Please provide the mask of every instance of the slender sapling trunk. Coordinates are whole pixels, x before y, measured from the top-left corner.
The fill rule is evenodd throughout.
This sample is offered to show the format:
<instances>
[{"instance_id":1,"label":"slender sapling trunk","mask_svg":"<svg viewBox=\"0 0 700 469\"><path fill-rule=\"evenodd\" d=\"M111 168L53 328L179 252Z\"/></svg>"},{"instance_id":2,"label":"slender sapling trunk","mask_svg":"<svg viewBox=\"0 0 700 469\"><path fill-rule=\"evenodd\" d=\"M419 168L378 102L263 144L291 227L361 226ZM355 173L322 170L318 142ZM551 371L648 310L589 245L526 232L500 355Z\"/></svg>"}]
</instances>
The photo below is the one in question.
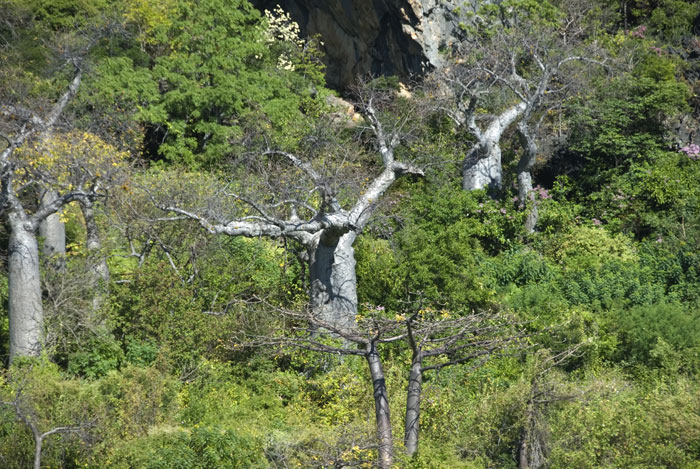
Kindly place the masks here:
<instances>
[{"instance_id":1,"label":"slender sapling trunk","mask_svg":"<svg viewBox=\"0 0 700 469\"><path fill-rule=\"evenodd\" d=\"M376 421L378 432L379 445L378 456L379 467L383 469L390 469L393 464L393 441L388 398L388 394L380 357L377 350L375 341L371 340L367 345L367 352L366 357L369 367L373 386L375 405Z\"/></svg>"}]
</instances>

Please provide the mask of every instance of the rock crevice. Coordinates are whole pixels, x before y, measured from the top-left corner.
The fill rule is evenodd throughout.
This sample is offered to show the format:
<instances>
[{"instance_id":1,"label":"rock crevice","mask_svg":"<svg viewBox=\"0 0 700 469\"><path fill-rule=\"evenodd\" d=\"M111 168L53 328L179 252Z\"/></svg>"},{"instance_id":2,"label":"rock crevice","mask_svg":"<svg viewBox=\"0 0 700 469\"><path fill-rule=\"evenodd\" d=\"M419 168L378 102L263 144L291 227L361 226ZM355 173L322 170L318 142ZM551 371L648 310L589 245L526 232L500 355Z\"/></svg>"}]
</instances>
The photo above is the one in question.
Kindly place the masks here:
<instances>
[{"instance_id":1,"label":"rock crevice","mask_svg":"<svg viewBox=\"0 0 700 469\"><path fill-rule=\"evenodd\" d=\"M257 8L272 10L277 4L290 14L293 20L299 24L304 35L321 35L326 60L328 85L342 90L359 76L372 75L395 75L405 79L418 75L440 64L443 50L456 40L459 30L456 9L463 1L451 0L258 0L253 2Z\"/></svg>"}]
</instances>

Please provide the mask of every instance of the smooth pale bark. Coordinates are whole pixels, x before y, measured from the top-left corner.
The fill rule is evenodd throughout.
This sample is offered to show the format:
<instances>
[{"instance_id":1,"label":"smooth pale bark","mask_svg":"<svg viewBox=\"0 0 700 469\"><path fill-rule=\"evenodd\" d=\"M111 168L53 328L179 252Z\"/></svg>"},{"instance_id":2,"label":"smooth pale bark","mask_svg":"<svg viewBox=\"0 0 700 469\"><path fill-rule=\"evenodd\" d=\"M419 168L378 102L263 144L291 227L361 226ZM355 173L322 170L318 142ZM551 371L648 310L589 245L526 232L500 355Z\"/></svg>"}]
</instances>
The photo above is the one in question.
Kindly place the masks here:
<instances>
[{"instance_id":1,"label":"smooth pale bark","mask_svg":"<svg viewBox=\"0 0 700 469\"><path fill-rule=\"evenodd\" d=\"M93 312L100 309L108 293L108 287L110 278L110 274L106 259L101 253L102 247L101 241L99 235L99 230L95 219L94 206L94 202L89 199L82 199L80 204L84 219L86 228L86 249L88 253L90 265L88 266L91 277L90 283L93 287Z\"/></svg>"},{"instance_id":2,"label":"smooth pale bark","mask_svg":"<svg viewBox=\"0 0 700 469\"><path fill-rule=\"evenodd\" d=\"M341 330L348 331L354 327L357 310L357 299L355 261L353 244L357 235L353 230L343 234L339 237L331 235L325 230L316 235L310 250L310 278L311 288L310 297L312 310L321 321L333 325Z\"/></svg>"},{"instance_id":3,"label":"smooth pale bark","mask_svg":"<svg viewBox=\"0 0 700 469\"><path fill-rule=\"evenodd\" d=\"M11 212L8 217L11 228L9 243L8 272L8 297L10 344L10 363L17 356L36 356L40 354L43 335L43 308L41 294L39 251L35 231L35 227L20 215Z\"/></svg>"},{"instance_id":4,"label":"smooth pale bark","mask_svg":"<svg viewBox=\"0 0 700 469\"><path fill-rule=\"evenodd\" d=\"M58 100L44 120L31 112L19 112L11 106L2 112L12 118L18 117L30 124L29 128L24 124L17 135L0 154L0 198L7 213L7 219L11 229L8 250L8 303L10 338L10 363L17 356L36 356L41 352L43 335L43 310L41 292L39 261L39 250L36 233L39 223L48 216L58 211L61 207L75 199L75 193L40 203L38 211L29 218L13 187L16 166L12 160L13 153L32 135L38 132L48 135L69 102L76 94L81 83L82 73L78 68L68 89Z\"/></svg>"},{"instance_id":5,"label":"smooth pale bark","mask_svg":"<svg viewBox=\"0 0 700 469\"><path fill-rule=\"evenodd\" d=\"M404 441L406 452L409 457L414 455L418 448L420 424L420 410L422 383L422 362L423 354L419 350L417 353L414 352L409 378L407 394L405 424L405 432Z\"/></svg>"},{"instance_id":6,"label":"smooth pale bark","mask_svg":"<svg viewBox=\"0 0 700 469\"><path fill-rule=\"evenodd\" d=\"M354 329L357 310L357 292L354 251L353 244L357 236L367 224L376 207L377 202L399 177L409 174L423 176L425 172L411 164L395 160L394 149L401 142L398 133L385 131L375 112L371 98L366 109L366 118L376 137L377 148L384 166L382 172L374 177L349 210L343 209L334 190L322 176L307 162L293 154L278 150L268 150L264 155L281 157L303 172L321 196L323 201L321 210L310 219L300 220L295 211L286 219L273 217L263 205L252 201L245 201L262 216L255 220L251 217L233 219L226 223L212 223L204 217L176 206L158 205L162 209L194 220L211 233L232 236L284 238L294 239L305 247L308 254L310 281L310 306L319 321L340 332L347 332Z\"/></svg>"},{"instance_id":7,"label":"smooth pale bark","mask_svg":"<svg viewBox=\"0 0 700 469\"><path fill-rule=\"evenodd\" d=\"M39 234L43 241L42 249L45 257L56 257L59 261L59 267L62 267L64 258L66 253L66 240L65 225L60 219L60 212L56 212L46 217L39 225ZM41 201L41 205L45 206L49 204L54 200L58 198L58 194L53 190L47 190L44 194Z\"/></svg>"},{"instance_id":8,"label":"smooth pale bark","mask_svg":"<svg viewBox=\"0 0 700 469\"><path fill-rule=\"evenodd\" d=\"M538 218L537 196L533 193L532 170L536 162L537 149L537 145L526 124L521 122L518 128L518 134L523 146L523 153L518 163L517 173L518 187L518 195L520 203L526 206L530 197L533 204L529 210L525 224L526 233L534 233Z\"/></svg>"},{"instance_id":9,"label":"smooth pale bark","mask_svg":"<svg viewBox=\"0 0 700 469\"><path fill-rule=\"evenodd\" d=\"M465 191L475 190L488 188L499 189L502 184L502 175L501 150L498 141L485 141L477 144L473 149L469 151L463 162L462 170L463 174L462 186Z\"/></svg>"},{"instance_id":10,"label":"smooth pale bark","mask_svg":"<svg viewBox=\"0 0 700 469\"><path fill-rule=\"evenodd\" d=\"M469 151L462 164L462 188L467 191L489 188L500 189L502 184L502 172L500 140L504 132L523 114L527 107L526 103L522 102L499 114L488 126L486 130L482 132L476 128L475 124L470 123L470 131L477 136L479 142Z\"/></svg>"},{"instance_id":11,"label":"smooth pale bark","mask_svg":"<svg viewBox=\"0 0 700 469\"><path fill-rule=\"evenodd\" d=\"M375 405L376 422L377 426L379 443L378 458L379 467L383 469L390 469L393 464L393 441L387 390L381 360L374 341L370 341L367 345L367 352L366 356L368 363L373 386Z\"/></svg>"}]
</instances>

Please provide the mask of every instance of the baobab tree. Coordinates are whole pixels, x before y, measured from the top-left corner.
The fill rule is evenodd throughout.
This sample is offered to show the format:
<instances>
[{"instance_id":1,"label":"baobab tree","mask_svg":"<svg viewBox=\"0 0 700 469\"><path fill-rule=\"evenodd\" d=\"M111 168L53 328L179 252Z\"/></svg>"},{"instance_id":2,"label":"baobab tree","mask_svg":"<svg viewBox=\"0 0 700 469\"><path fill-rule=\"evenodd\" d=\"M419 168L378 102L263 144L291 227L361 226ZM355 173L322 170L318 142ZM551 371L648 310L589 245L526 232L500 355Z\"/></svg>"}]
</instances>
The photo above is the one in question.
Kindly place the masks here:
<instances>
[{"instance_id":1,"label":"baobab tree","mask_svg":"<svg viewBox=\"0 0 700 469\"><path fill-rule=\"evenodd\" d=\"M104 195L119 167L116 161L102 160L99 165L76 149L80 141L92 138L86 133L69 134L55 132L64 111L79 89L83 75L79 60L71 59L68 64L73 70L73 76L66 90L52 105L46 116L21 103L1 103L0 110L2 132L0 136L6 143L0 155L0 202L10 229L8 268L8 300L10 324L10 361L17 356L36 356L42 349L43 313L37 233L40 223L71 202L91 203ZM41 203L37 204L37 194L41 194ZM51 144L47 145L46 137L50 137ZM57 150L60 145L65 146L61 152Z\"/></svg>"},{"instance_id":2,"label":"baobab tree","mask_svg":"<svg viewBox=\"0 0 700 469\"><path fill-rule=\"evenodd\" d=\"M405 153L420 127L418 102L398 97L394 91L370 84L356 88L357 109L364 117L364 125L349 128L347 122L324 121L299 143L298 152L269 148L235 160L230 181L198 208L173 203L171 195L160 196L151 191L154 202L172 216L163 219L186 218L196 221L211 234L232 236L261 237L293 240L303 247L303 261L307 264L310 284L309 299L311 308L319 318L341 330L351 331L357 311L357 291L353 242L367 225L383 196L399 178L407 175L422 176L421 155L408 153L409 157L399 158L399 149ZM353 143L339 139L337 134L354 133L358 139Z\"/></svg>"},{"instance_id":3,"label":"baobab tree","mask_svg":"<svg viewBox=\"0 0 700 469\"><path fill-rule=\"evenodd\" d=\"M476 23L470 38L457 46L448 65L436 71L431 80L435 85L437 95L444 97L442 109L474 143L462 162L462 188L467 191L487 188L500 189L503 181L501 142L505 134L519 123L523 123L520 132L527 142L518 168L520 192L525 193L532 190L532 167L536 150L534 130L539 129L544 118L552 119L554 112L561 109L565 100L579 90L578 85L590 64L603 64L590 31L581 27L582 7L575 2L556 10L551 4L541 10L516 7L508 9L499 4L496 9L487 8Z\"/></svg>"},{"instance_id":4,"label":"baobab tree","mask_svg":"<svg viewBox=\"0 0 700 469\"><path fill-rule=\"evenodd\" d=\"M43 308L41 300L41 289L39 269L39 253L36 232L41 221L75 198L73 193L67 194L63 197L55 199L53 204L47 203L34 213L29 213L20 196L27 186L31 186L35 180L17 181L18 167L23 163L17 156L18 150L34 135L54 126L69 102L76 95L82 79L82 70L76 66L73 78L67 90L56 102L47 116L42 117L27 109L14 105L3 105L2 114L8 124L14 123L15 132L8 134L1 134L7 145L0 155L0 182L2 186L0 195L10 230L8 269L8 296L10 335L10 360L19 355L36 355L40 352L43 327Z\"/></svg>"}]
</instances>

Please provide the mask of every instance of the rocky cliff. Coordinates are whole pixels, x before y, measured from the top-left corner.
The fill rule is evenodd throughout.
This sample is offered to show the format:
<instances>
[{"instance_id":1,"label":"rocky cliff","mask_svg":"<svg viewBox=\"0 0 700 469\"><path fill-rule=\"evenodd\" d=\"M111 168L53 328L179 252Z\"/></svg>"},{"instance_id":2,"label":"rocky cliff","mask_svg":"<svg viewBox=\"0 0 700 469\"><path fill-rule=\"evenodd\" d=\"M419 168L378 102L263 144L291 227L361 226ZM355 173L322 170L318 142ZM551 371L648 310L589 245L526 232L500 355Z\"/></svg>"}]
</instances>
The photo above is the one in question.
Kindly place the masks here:
<instances>
[{"instance_id":1,"label":"rocky cliff","mask_svg":"<svg viewBox=\"0 0 700 469\"><path fill-rule=\"evenodd\" d=\"M256 0L255 5L262 10L274 8L278 3L300 25L304 35L320 35L324 43L327 65L327 78L330 86L343 89L357 77L370 73L374 75L397 75L403 78L422 73L440 63L440 50L448 46L453 42L458 31L456 10L459 3L462 9L473 8L477 0L466 1L454 0Z\"/></svg>"}]
</instances>

